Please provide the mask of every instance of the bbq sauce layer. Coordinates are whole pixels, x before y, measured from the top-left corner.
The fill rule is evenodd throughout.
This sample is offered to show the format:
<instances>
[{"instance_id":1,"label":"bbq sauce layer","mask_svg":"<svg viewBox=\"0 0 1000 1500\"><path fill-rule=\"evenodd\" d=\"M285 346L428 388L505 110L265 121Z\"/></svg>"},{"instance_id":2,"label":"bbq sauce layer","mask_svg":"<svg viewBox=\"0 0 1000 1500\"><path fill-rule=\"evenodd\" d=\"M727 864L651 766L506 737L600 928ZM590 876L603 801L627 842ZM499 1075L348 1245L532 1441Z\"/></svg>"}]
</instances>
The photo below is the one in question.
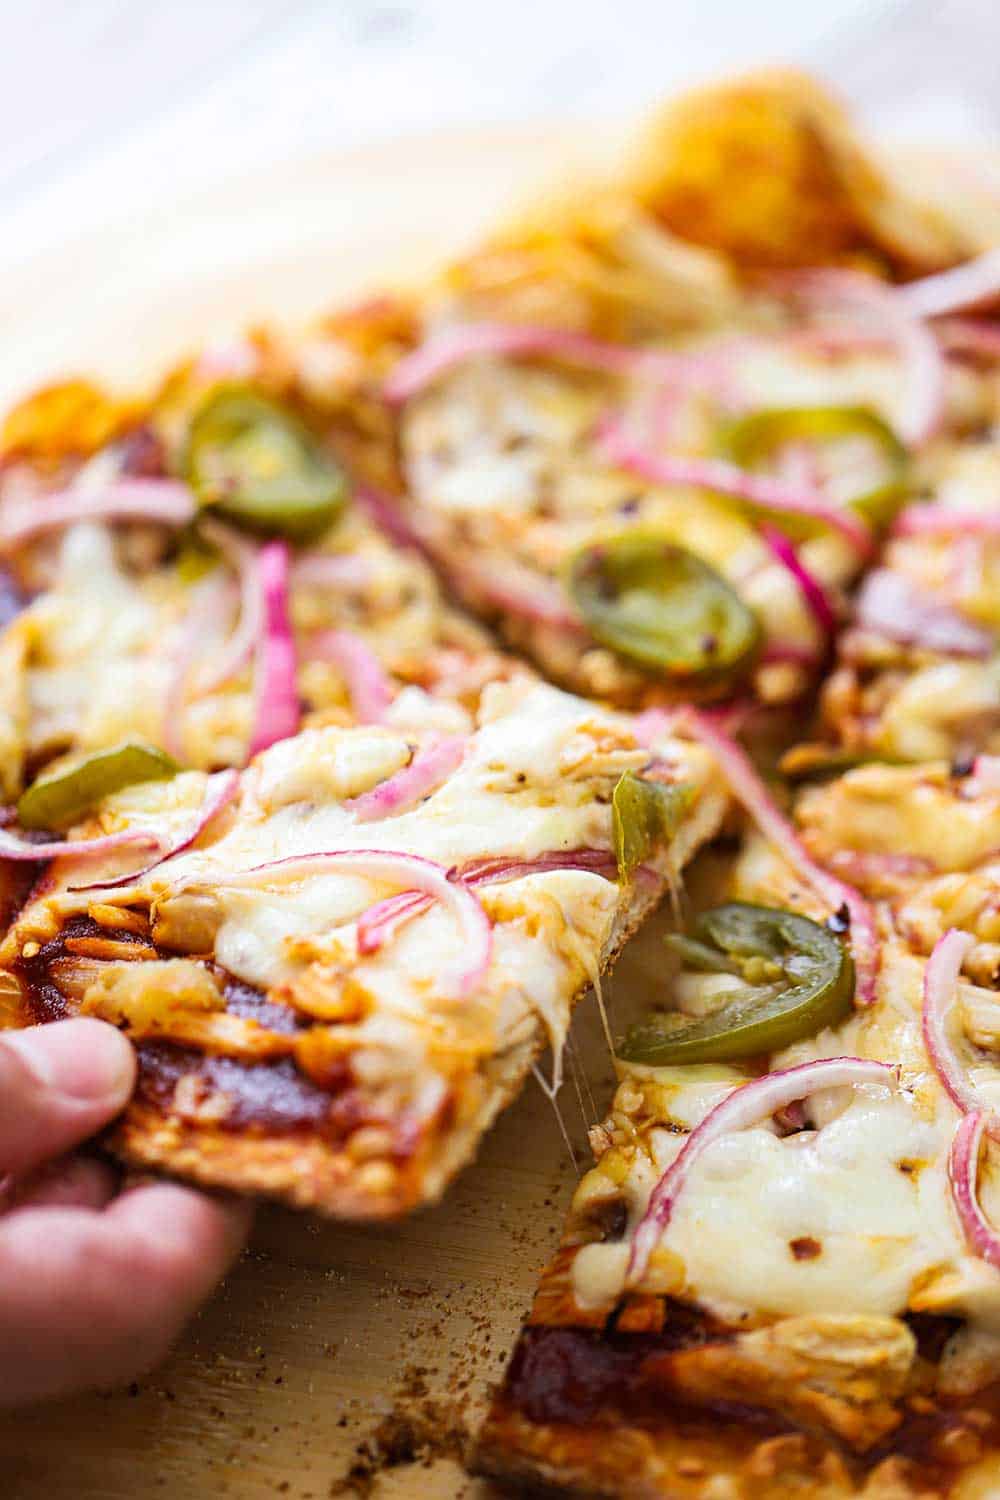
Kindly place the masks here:
<instances>
[{"instance_id":1,"label":"bbq sauce layer","mask_svg":"<svg viewBox=\"0 0 1000 1500\"><path fill-rule=\"evenodd\" d=\"M374 1118L369 1100L354 1084L348 1060L328 1075L329 1086L323 1088L304 1076L289 1057L253 1063L226 1056L206 1056L196 1050L168 1042L141 1041L137 1047L140 1066L136 1097L159 1113L236 1132L252 1131L274 1135L308 1132L337 1143ZM30 1022L45 1023L72 1016L77 1007L57 982L58 965L69 957L97 955L117 946L119 959L133 954L136 960L164 957L144 932L102 925L87 914L70 916L58 934L32 952L30 944L11 968L20 982ZM252 1019L269 1031L283 1035L299 1031L305 1022L292 1008L270 1001L265 993L212 964L230 1014ZM399 1154L408 1154L402 1142Z\"/></svg>"},{"instance_id":2,"label":"bbq sauce layer","mask_svg":"<svg viewBox=\"0 0 1000 1500\"><path fill-rule=\"evenodd\" d=\"M802 1440L811 1461L819 1462L825 1452L833 1451L859 1483L888 1458L899 1458L919 1473L922 1494L947 1496L967 1465L1000 1448L1000 1380L960 1403L916 1391L899 1403L899 1422L890 1434L862 1454L849 1449L832 1434L806 1430L772 1410L726 1400L693 1402L677 1393L669 1379L670 1356L680 1351L706 1348L733 1336L696 1307L664 1298L662 1330L656 1333L624 1332L612 1317L604 1328L530 1325L522 1331L490 1421L494 1428L513 1418L555 1431L571 1429L580 1436L569 1440L574 1448L599 1432L635 1428L677 1443L710 1443L715 1454L727 1453L735 1464L742 1462L766 1439L792 1433ZM907 1320L914 1331L928 1384L949 1336L959 1327L957 1320L920 1314Z\"/></svg>"}]
</instances>

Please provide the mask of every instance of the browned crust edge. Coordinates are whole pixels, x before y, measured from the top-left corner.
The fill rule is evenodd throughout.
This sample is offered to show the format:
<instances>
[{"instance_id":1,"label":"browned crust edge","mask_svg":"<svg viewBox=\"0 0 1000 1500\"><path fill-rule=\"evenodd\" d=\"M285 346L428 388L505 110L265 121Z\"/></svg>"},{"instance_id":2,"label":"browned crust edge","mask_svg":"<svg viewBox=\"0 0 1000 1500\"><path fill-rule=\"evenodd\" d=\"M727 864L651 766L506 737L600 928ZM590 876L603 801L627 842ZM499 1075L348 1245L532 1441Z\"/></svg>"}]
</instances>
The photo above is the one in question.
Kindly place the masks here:
<instances>
[{"instance_id":1,"label":"browned crust edge","mask_svg":"<svg viewBox=\"0 0 1000 1500\"><path fill-rule=\"evenodd\" d=\"M502 1110L512 1102L548 1039L543 1026L537 1020L528 1036L504 1054L490 1059L472 1082L480 1095L457 1125L445 1128L428 1151L398 1173L398 1185L393 1191L372 1192L359 1183L359 1164L315 1134L269 1137L224 1130L215 1125L186 1123L163 1115L147 1104L134 1100L105 1141L110 1150L128 1164L188 1179L204 1186L274 1199L333 1218L378 1221L396 1219L418 1207L438 1200L453 1177L474 1157L479 1141ZM670 855L681 869L698 847L717 832L728 804L724 792L706 783L693 811L675 839ZM633 887L630 900L619 915L601 965L602 974L612 966L624 946L661 899L667 882L664 877L653 887ZM588 988L583 984L572 1002L574 1008Z\"/></svg>"}]
</instances>

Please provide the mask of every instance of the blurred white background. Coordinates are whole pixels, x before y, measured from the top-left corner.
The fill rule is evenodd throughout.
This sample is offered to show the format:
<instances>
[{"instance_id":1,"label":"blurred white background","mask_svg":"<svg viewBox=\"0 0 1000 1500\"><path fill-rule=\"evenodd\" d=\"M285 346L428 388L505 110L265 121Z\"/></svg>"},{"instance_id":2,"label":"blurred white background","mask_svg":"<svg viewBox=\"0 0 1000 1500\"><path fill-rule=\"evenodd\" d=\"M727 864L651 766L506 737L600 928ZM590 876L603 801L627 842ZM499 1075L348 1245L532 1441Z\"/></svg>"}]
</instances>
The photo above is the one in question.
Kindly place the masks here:
<instances>
[{"instance_id":1,"label":"blurred white background","mask_svg":"<svg viewBox=\"0 0 1000 1500\"><path fill-rule=\"evenodd\" d=\"M820 69L859 103L877 127L912 138L958 140L1000 129L996 63L1000 16L997 0L503 0L66 0L0 0L0 198L9 232L29 237L52 223L64 227L101 204L143 206L201 182L299 155L441 126L629 112L679 84L756 62L790 59Z\"/></svg>"},{"instance_id":2,"label":"blurred white background","mask_svg":"<svg viewBox=\"0 0 1000 1500\"><path fill-rule=\"evenodd\" d=\"M82 368L119 383L141 380L206 339L225 338L254 319L295 323L387 279L420 275L506 213L512 201L564 170L574 148L589 162L595 141L573 123L625 122L677 88L760 63L793 62L815 70L847 95L868 125L889 138L951 146L1000 137L1000 93L997 82L1000 0L32 0L0 0L0 407L38 381Z\"/></svg>"}]
</instances>

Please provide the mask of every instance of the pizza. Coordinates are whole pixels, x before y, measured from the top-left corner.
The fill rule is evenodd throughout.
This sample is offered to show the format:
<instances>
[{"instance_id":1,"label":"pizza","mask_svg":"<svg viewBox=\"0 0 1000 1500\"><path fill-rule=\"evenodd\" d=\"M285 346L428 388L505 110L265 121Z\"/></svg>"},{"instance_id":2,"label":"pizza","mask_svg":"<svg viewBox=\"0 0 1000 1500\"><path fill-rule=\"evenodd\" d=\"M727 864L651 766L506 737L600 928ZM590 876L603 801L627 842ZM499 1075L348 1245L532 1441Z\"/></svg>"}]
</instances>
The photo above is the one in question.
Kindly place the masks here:
<instances>
[{"instance_id":1,"label":"pizza","mask_svg":"<svg viewBox=\"0 0 1000 1500\"><path fill-rule=\"evenodd\" d=\"M0 526L4 587L0 736L3 794L12 801L39 770L65 757L92 754L132 738L163 749L184 765L210 770L244 763L249 754L304 724L408 719L443 733L466 729L481 686L516 669L471 621L447 604L426 562L411 548L396 547L368 518L366 492L349 498L348 476L303 420L304 403L273 340L261 338L237 350L209 351L144 400L121 403L82 381L46 388L9 414L4 434ZM294 692L276 701L283 633L294 641Z\"/></svg>"},{"instance_id":2,"label":"pizza","mask_svg":"<svg viewBox=\"0 0 1000 1500\"><path fill-rule=\"evenodd\" d=\"M923 480L910 461L945 421L953 438L987 424L995 401L995 367L942 360L918 339L886 283L863 269L926 271L963 254L946 224L877 177L826 100L781 77L699 98L655 123L613 188L595 188L536 221L518 224L453 267L417 302L413 348L387 360L382 390L393 413L408 519L459 598L561 685L627 706L730 698L740 692L774 709L798 702L821 675L847 587L872 563L883 527Z\"/></svg>"},{"instance_id":3,"label":"pizza","mask_svg":"<svg viewBox=\"0 0 1000 1500\"><path fill-rule=\"evenodd\" d=\"M999 213L982 183L936 183L876 156L811 80L776 71L697 93L658 116L605 177L566 185L424 284L375 295L293 335L264 331L197 355L143 396L118 399L81 380L46 388L10 413L0 436L0 905L0 1024L20 1027L85 1013L122 1027L140 1053L138 1090L107 1142L126 1162L352 1219L390 1219L438 1197L532 1069L555 1096L572 1008L669 891L667 951L633 1026L611 1044L620 1087L590 1138L595 1154L477 1447L481 1471L570 1493L690 1500L988 1495L999 1473L1000 1210L991 1157L1000 1027L1000 439ZM682 874L718 838L711 875L685 905Z\"/></svg>"},{"instance_id":4,"label":"pizza","mask_svg":"<svg viewBox=\"0 0 1000 1500\"><path fill-rule=\"evenodd\" d=\"M555 1052L555 1086L572 1005L721 820L727 798L709 753L676 737L641 744L629 719L527 679L493 684L482 695L474 729L460 735L386 725L313 727L277 742L241 770L149 777L102 799L68 838L10 927L0 960L11 981L6 1018L23 1025L74 1014L96 1015L122 1028L138 1047L141 1081L113 1139L124 1158L218 1186L265 1193L343 1217L386 1218L437 1196L549 1040Z\"/></svg>"},{"instance_id":5,"label":"pizza","mask_svg":"<svg viewBox=\"0 0 1000 1500\"><path fill-rule=\"evenodd\" d=\"M997 865L986 859L974 872L939 876L873 909L880 963L870 1003L854 1004L860 946L852 938L862 913L839 906L802 849L792 862L768 824L748 835L709 907L693 914L683 936L668 934L679 967L666 997L673 1009L644 1015L617 1044L619 1086L607 1116L590 1131L595 1163L577 1187L559 1249L543 1275L530 1316L480 1438L476 1466L505 1478L538 1480L570 1493L767 1500L785 1495L890 1497L992 1494L1000 1471L1000 1398L996 1313L1000 1289L996 1178L983 1137L991 1115L1000 1020ZM1000 808L1000 784L967 790L994 821Z\"/></svg>"},{"instance_id":6,"label":"pizza","mask_svg":"<svg viewBox=\"0 0 1000 1500\"><path fill-rule=\"evenodd\" d=\"M619 1085L606 1117L590 1131L595 1164L578 1183L564 1232L479 1438L478 1470L572 1494L739 1500L789 1496L987 1496L1000 1484L999 1324L1000 1262L993 1138L1000 1008L1000 757L1000 624L995 589L1000 543L996 482L996 325L977 308L997 295L995 255L921 278L882 246L879 253L913 358L937 369L937 416L921 436L881 408L907 450L906 481L881 517L878 549L859 565L851 597L832 630L814 724L778 758L783 777L764 779L741 746L697 706L680 710L694 736L711 748L745 817L737 857L725 859L679 931L666 932L674 972L614 1048ZM794 206L785 194L825 140L810 106L792 87L777 115L773 86L714 92L675 111L661 180L668 203L769 287L812 300L838 371L883 355L888 331L862 271L800 269L809 260L763 239L775 221L738 220L741 204L781 202L803 248L813 230L836 236L822 258L855 258L859 223L811 213L804 176ZM785 155L784 183L749 154L733 208L721 192L727 144L755 134ZM878 234L869 220L862 254L873 258Z\"/></svg>"}]
</instances>

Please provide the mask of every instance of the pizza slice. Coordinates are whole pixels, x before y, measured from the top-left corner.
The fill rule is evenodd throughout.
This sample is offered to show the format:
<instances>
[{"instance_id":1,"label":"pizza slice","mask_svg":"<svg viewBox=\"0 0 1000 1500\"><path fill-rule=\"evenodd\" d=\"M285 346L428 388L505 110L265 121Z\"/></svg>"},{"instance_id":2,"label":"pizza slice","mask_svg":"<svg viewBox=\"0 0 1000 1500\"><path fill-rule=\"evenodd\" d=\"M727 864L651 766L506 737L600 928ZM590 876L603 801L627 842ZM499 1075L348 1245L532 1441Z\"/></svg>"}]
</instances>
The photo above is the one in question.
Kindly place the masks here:
<instances>
[{"instance_id":1,"label":"pizza slice","mask_svg":"<svg viewBox=\"0 0 1000 1500\"><path fill-rule=\"evenodd\" d=\"M52 762L89 760L132 741L167 752L179 763L209 770L234 765L305 723L410 722L445 733L468 731L482 685L524 670L498 653L483 631L446 602L426 561L382 533L366 510L367 492L354 486L329 451L286 351L264 335L226 353L211 350L169 378L154 396L124 405L81 382L47 388L7 416L0 469L0 551L4 580L0 640L0 791L8 802Z\"/></svg>"},{"instance_id":2,"label":"pizza slice","mask_svg":"<svg viewBox=\"0 0 1000 1500\"><path fill-rule=\"evenodd\" d=\"M880 530L925 481L916 459L976 432L992 415L996 381L984 363L953 360L953 332L923 316L945 295L934 274L899 290L892 280L954 263L977 248L934 213L919 208L858 149L833 105L801 81L778 76L706 94L667 114L626 161L617 185L578 190L571 201L516 226L453 268L412 305L408 339L374 340L366 399L377 381L392 420L373 444L387 473L397 456L406 520L460 599L563 686L629 707L748 694L768 706L796 703L820 676L848 587L873 560Z\"/></svg>"},{"instance_id":3,"label":"pizza slice","mask_svg":"<svg viewBox=\"0 0 1000 1500\"><path fill-rule=\"evenodd\" d=\"M523 678L487 686L466 734L381 724L308 728L260 753L246 769L146 779L106 797L59 842L35 847L37 857L53 858L2 942L4 1024L22 1026L82 1012L118 1024L136 1043L141 1067L137 1092L111 1140L124 1159L217 1186L268 1195L330 1214L373 1219L396 1215L438 1196L550 1041L557 1087L569 1011L702 843L716 834L728 800L709 752L689 740Z\"/></svg>"},{"instance_id":4,"label":"pizza slice","mask_svg":"<svg viewBox=\"0 0 1000 1500\"><path fill-rule=\"evenodd\" d=\"M483 1472L576 1494L687 1500L774 1500L792 1494L834 1500L851 1495L888 1500L993 1494L1000 1479L1000 1235L1000 1205L991 1135L1000 1019L996 868L933 881L897 904L836 906L837 890L744 777L737 790L766 832L750 835L711 903L671 943L678 967L659 1011L643 1016L618 1047L619 1086L609 1116L590 1133L597 1163L577 1187L565 1232L480 1437L476 1465ZM869 996L844 971L869 966L860 929L867 913L877 938L877 973Z\"/></svg>"}]
</instances>

